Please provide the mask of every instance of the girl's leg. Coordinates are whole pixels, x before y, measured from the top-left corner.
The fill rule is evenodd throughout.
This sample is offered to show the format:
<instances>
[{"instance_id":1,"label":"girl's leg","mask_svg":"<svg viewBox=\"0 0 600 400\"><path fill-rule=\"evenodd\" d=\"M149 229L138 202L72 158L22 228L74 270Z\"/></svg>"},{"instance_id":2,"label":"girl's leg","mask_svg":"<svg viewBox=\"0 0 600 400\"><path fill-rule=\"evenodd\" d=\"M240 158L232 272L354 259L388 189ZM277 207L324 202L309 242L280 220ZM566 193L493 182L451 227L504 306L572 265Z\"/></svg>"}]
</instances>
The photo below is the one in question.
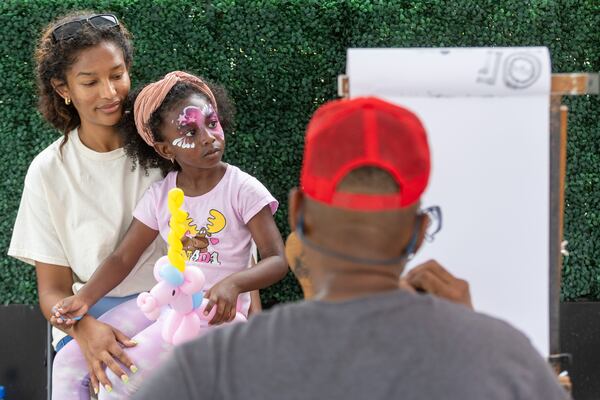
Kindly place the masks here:
<instances>
[{"instance_id":1,"label":"girl's leg","mask_svg":"<svg viewBox=\"0 0 600 400\"><path fill-rule=\"evenodd\" d=\"M113 383L112 391L109 394L104 388L100 387L99 400L104 400L127 399L140 388L143 383L148 377L163 361L170 353L172 346L163 340L161 334L162 325L161 318L134 337L139 345L126 350L131 359L136 363L139 371L134 374L130 374L128 383L123 383L120 378L111 371L107 370L108 379Z\"/></svg>"},{"instance_id":2,"label":"girl's leg","mask_svg":"<svg viewBox=\"0 0 600 400\"><path fill-rule=\"evenodd\" d=\"M87 364L76 341L73 340L68 343L56 354L53 365L52 388L52 398L58 400L70 400L89 399L89 377ZM114 307L99 318L100 321L107 323L120 330L127 336L132 337L144 329L153 322L147 319L138 308L136 303L136 299L132 299Z\"/></svg>"}]
</instances>

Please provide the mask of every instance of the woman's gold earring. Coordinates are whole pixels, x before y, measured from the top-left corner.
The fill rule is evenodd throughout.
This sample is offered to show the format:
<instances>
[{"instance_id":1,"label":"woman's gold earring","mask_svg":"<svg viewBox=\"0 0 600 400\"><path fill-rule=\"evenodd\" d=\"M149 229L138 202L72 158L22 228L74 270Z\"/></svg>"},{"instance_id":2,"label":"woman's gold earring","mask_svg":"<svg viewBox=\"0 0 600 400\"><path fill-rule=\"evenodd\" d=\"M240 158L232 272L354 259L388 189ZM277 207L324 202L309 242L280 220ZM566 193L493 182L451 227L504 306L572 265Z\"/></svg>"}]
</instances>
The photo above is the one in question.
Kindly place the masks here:
<instances>
[{"instance_id":1,"label":"woman's gold earring","mask_svg":"<svg viewBox=\"0 0 600 400\"><path fill-rule=\"evenodd\" d=\"M66 105L70 105L71 101L68 97L65 97L64 100Z\"/></svg>"}]
</instances>

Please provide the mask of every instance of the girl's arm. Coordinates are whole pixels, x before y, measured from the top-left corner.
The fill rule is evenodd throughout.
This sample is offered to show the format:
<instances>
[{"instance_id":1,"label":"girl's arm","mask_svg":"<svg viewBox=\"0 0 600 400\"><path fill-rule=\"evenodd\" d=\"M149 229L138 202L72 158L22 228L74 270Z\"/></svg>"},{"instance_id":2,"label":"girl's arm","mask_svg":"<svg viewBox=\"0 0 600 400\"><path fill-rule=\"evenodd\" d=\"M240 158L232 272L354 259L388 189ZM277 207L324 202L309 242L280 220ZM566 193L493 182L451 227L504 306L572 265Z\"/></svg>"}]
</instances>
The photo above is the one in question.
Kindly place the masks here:
<instances>
[{"instance_id":1,"label":"girl's arm","mask_svg":"<svg viewBox=\"0 0 600 400\"><path fill-rule=\"evenodd\" d=\"M251 299L249 308L248 312L248 316L256 314L262 311L262 307L260 295L259 290L254 290L250 292L250 299ZM257 252L253 245L253 252L250 263L250 267L254 267L257 263Z\"/></svg>"},{"instance_id":2,"label":"girl's arm","mask_svg":"<svg viewBox=\"0 0 600 400\"><path fill-rule=\"evenodd\" d=\"M232 274L215 285L207 291L206 296L209 300L205 310L207 316L213 306L217 306L216 314L210 322L213 325L232 320L235 315L237 298L240 293L247 292L267 287L283 279L289 270L285 255L283 242L270 210L270 206L266 206L249 221L247 225L256 244L262 258L254 267Z\"/></svg>"},{"instance_id":3,"label":"girl's arm","mask_svg":"<svg viewBox=\"0 0 600 400\"><path fill-rule=\"evenodd\" d=\"M66 299L55 305L60 314L65 316L70 324L74 322L70 319L85 314L89 308L125 279L134 267L143 253L158 235L158 231L152 229L134 218L123 239L113 253L106 258L88 281L76 295Z\"/></svg>"},{"instance_id":4,"label":"girl's arm","mask_svg":"<svg viewBox=\"0 0 600 400\"><path fill-rule=\"evenodd\" d=\"M250 268L227 277L232 280L240 290L240 293L265 288L279 281L284 278L288 271L288 265L285 256L284 244L279 231L276 225L269 206L265 206L262 210L257 213L248 223L247 225L257 246L261 259L256 265Z\"/></svg>"},{"instance_id":5,"label":"girl's arm","mask_svg":"<svg viewBox=\"0 0 600 400\"><path fill-rule=\"evenodd\" d=\"M262 307L260 295L259 290L254 290L250 292L250 296L251 300L248 312L248 316L250 316L261 312L262 311Z\"/></svg>"}]
</instances>

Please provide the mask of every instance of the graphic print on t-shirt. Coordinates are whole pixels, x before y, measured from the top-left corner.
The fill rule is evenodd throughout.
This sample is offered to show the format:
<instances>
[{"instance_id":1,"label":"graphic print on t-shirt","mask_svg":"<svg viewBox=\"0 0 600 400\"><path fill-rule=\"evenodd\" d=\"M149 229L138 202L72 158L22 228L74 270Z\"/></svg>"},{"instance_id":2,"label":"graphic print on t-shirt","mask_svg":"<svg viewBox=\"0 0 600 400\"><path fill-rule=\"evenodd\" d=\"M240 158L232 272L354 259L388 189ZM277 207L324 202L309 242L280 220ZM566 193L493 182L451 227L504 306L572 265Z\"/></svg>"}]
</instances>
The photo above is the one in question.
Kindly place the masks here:
<instances>
[{"instance_id":1,"label":"graphic print on t-shirt","mask_svg":"<svg viewBox=\"0 0 600 400\"><path fill-rule=\"evenodd\" d=\"M213 249L220 241L215 235L224 229L227 223L225 216L219 211L215 209L211 209L205 226L201 226L198 230L198 226L188 214L187 225L188 223L188 231L182 239L183 248L186 253L188 260L192 262L207 263L220 265L219 253Z\"/></svg>"}]
</instances>

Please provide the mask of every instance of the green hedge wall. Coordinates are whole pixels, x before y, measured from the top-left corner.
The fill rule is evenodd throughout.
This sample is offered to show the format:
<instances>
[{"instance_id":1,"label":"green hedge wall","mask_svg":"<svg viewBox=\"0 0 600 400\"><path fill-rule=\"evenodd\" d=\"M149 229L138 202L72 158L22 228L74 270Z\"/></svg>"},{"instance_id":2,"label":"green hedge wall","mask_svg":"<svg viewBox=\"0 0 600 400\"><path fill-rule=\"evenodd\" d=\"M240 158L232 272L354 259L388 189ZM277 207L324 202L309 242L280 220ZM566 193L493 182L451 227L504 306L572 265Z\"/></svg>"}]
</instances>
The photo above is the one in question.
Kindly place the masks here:
<instances>
[{"instance_id":1,"label":"green hedge wall","mask_svg":"<svg viewBox=\"0 0 600 400\"><path fill-rule=\"evenodd\" d=\"M4 0L0 5L0 28L2 34L0 68L0 167L2 171L0 249L6 253L27 167L33 157L59 135L41 120L37 112L32 60L33 48L40 29L53 18L70 10L83 8L116 13L135 35L136 54L132 74L134 86L150 81L171 70L184 69L222 83L229 89L238 109L237 131L228 138L227 160L258 177L283 204L276 218L283 235L288 233L286 199L288 189L297 183L305 125L315 108L336 96L336 76L345 71L345 48L350 47L397 46L549 46L555 72L600 71L600 3L595 0L552 1L544 0L521 2L506 0L450 1L287 0L203 1L195 0ZM567 202L565 234L572 255L565 259L563 294L564 299L600 298L600 130L598 98L582 97L568 100L571 110L568 150ZM0 303L36 303L34 270L5 256L0 259ZM294 278L289 275L283 282L262 293L265 305L299 298L301 294Z\"/></svg>"}]
</instances>

